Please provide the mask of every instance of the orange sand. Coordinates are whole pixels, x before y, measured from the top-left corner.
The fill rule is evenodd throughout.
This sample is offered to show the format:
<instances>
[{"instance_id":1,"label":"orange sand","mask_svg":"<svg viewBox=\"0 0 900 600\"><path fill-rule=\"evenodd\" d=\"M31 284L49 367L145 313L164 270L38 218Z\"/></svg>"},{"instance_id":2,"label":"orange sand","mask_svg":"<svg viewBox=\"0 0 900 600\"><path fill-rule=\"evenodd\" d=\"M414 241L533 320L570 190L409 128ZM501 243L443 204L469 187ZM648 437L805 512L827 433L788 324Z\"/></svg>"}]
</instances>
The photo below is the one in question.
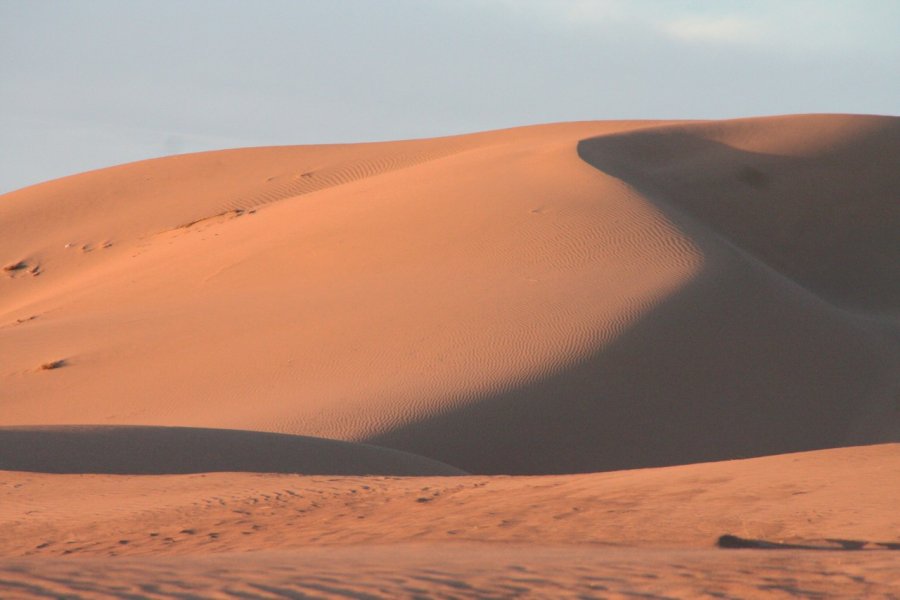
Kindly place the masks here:
<instances>
[{"instance_id":1,"label":"orange sand","mask_svg":"<svg viewBox=\"0 0 900 600\"><path fill-rule=\"evenodd\" d=\"M494 566L535 594L589 593L589 573L620 573L618 593L790 593L790 587L853 597L894 593L900 564L892 553L779 554L708 549L723 532L752 537L900 539L896 508L900 468L898 446L847 447L900 441L900 201L900 118L816 114L709 122L594 122L547 125L437 139L371 144L243 149L171 157L103 169L0 195L0 470L0 554L68 556L0 560L0 596L90 593L139 592L163 570L199 595L225 594L226 586L284 585L285 594L407 594L504 595L475 559L491 564L491 543L517 544ZM83 575L72 575L72 556L113 554L147 557L80 563ZM323 576L355 579L343 592L302 586ZM519 562L540 572L526 578L503 570ZM337 561L320 552L322 544L342 544ZM718 588L684 580L708 575ZM446 573L423 578L438 561ZM794 584L777 578L796 568ZM175 563L156 555L189 554Z\"/></svg>"},{"instance_id":2,"label":"orange sand","mask_svg":"<svg viewBox=\"0 0 900 600\"><path fill-rule=\"evenodd\" d=\"M883 541L900 531L896 500L900 495L900 446L895 444L822 451L745 460L621 472L539 477L336 477L234 473L153 476L73 475L3 472L0 476L0 556L0 596L31 592L92 594L159 591L159 597L189 590L204 597L239 590L263 595L269 585L289 595L322 593L326 597L412 597L416 588L427 595L454 594L458 597L504 596L504 586L524 587L528 594L648 593L680 597L716 592L748 597L800 590L836 597L895 597L900 585L900 557L889 551L830 552L719 550L712 546L721 533L776 540L831 538Z\"/></svg>"}]
</instances>

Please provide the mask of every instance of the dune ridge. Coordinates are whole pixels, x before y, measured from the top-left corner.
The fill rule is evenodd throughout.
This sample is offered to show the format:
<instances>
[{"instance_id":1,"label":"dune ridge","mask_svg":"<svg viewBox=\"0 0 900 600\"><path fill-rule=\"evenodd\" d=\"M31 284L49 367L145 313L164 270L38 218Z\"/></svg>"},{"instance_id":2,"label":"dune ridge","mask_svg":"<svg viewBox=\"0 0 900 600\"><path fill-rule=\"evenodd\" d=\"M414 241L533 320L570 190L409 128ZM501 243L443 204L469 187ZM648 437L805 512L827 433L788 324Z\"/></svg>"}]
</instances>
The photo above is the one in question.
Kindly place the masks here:
<instances>
[{"instance_id":1,"label":"dune ridge","mask_svg":"<svg viewBox=\"0 0 900 600\"><path fill-rule=\"evenodd\" d=\"M894 117L848 116L841 119L817 115L680 125L666 125L579 141L579 155L589 163L688 214L791 279L837 305L866 310L895 310L900 300L900 280L895 269L900 260L900 244L896 243L896 226L900 221L900 205L897 201L895 175L900 165L895 149L900 132L900 120Z\"/></svg>"}]
</instances>

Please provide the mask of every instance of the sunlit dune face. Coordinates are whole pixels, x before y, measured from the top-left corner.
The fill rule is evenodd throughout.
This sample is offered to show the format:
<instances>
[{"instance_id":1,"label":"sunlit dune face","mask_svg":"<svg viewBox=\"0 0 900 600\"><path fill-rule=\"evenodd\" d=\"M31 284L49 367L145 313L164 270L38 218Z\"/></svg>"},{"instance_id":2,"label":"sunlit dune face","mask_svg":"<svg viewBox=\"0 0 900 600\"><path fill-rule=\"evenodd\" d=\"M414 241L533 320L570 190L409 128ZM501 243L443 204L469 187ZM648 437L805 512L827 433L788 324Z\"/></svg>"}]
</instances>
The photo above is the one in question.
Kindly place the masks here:
<instances>
[{"instance_id":1,"label":"sunlit dune face","mask_svg":"<svg viewBox=\"0 0 900 600\"><path fill-rule=\"evenodd\" d=\"M584 164L573 150L578 137L615 126L552 127L422 142L340 148L259 150L172 158L85 176L90 191L77 196L78 178L65 182L77 192L63 198L59 181L21 193L16 218L23 221L33 204L61 205L65 218L44 227L56 242L28 241L47 272L40 285L9 287L8 314L41 313L40 327L14 330L31 341L32 352L20 352L14 367L22 387L13 422L31 422L38 405L23 400L31 393L47 398L62 387L78 389L79 402L55 406L58 421L181 423L240 426L358 440L562 369L601 347L698 271L702 253L663 213L629 188ZM71 363L56 381L26 374L48 345ZM100 229L92 216L115 209L124 227ZM216 402L217 411L197 413L196 402ZM248 404L245 398L262 394L266 401ZM120 380L130 390L123 406ZM107 247L93 239L116 239Z\"/></svg>"}]
</instances>

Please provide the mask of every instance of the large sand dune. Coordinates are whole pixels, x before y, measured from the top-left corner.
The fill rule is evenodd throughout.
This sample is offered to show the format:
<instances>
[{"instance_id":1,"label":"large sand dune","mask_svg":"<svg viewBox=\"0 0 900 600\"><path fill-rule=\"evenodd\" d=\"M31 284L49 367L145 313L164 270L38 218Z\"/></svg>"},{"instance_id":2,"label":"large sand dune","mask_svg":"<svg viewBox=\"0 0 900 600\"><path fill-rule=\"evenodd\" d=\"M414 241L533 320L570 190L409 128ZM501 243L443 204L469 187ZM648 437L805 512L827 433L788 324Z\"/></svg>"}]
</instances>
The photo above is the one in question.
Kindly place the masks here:
<instances>
[{"instance_id":1,"label":"large sand dune","mask_svg":"<svg viewBox=\"0 0 900 600\"><path fill-rule=\"evenodd\" d=\"M372 144L244 149L169 157L85 173L0 195L0 557L0 597L458 597L642 595L647 596L898 597L898 484L900 433L900 118L820 115L700 122L593 122L537 126L447 138ZM839 551L719 549L713 543L723 535Z\"/></svg>"},{"instance_id":2,"label":"large sand dune","mask_svg":"<svg viewBox=\"0 0 900 600\"><path fill-rule=\"evenodd\" d=\"M532 127L449 138L377 144L246 149L171 157L110 168L37 185L0 198L0 375L0 425L126 424L240 429L369 442L425 456L477 473L567 473L694 462L899 439L898 308L900 120L886 117L812 116L687 123L578 123Z\"/></svg>"}]
</instances>

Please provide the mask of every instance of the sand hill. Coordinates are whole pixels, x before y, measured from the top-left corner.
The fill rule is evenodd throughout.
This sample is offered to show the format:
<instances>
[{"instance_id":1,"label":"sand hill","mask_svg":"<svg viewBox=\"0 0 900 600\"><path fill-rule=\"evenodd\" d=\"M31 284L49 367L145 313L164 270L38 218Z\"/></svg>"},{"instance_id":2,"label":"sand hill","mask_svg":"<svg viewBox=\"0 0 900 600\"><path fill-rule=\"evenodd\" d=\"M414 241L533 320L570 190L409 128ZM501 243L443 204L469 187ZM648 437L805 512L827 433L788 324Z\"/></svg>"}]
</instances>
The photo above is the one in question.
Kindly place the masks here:
<instances>
[{"instance_id":1,"label":"sand hill","mask_svg":"<svg viewBox=\"0 0 900 600\"><path fill-rule=\"evenodd\" d=\"M253 552L259 565L292 562L262 551L310 552L320 543L351 544L341 564L378 582L383 564L362 558L374 543L425 543L448 554L446 579L471 596L499 593L493 582L466 580L468 557L485 556L484 543L524 543L514 561L544 565L547 595L556 595L554 573L582 583L567 551L546 544L707 547L723 532L754 537L899 539L894 511L900 406L900 117L809 115L720 121L592 122L544 125L445 138L369 144L253 148L166 157L66 177L0 196L0 524L5 554L191 554L198 562L120 563L122 589L144 590L129 574L171 572L202 595L213 574L246 562L204 562L207 552ZM10 593L61 593L66 562L27 563L0 563ZM847 594L874 593L898 584L876 553L848 575ZM384 554L408 571L401 594L429 588L418 547L395 546ZM627 571L645 559L668 578L682 577L665 555L632 555L613 569ZM688 573L731 573L740 563L703 553ZM818 586L837 563L796 558ZM612 568L612 554L585 558L588 570ZM756 594L761 588L722 583L716 593ZM759 557L759 574L787 568ZM817 493L797 483L815 471ZM745 463L709 462L772 455ZM806 455L784 453L840 448Z\"/></svg>"},{"instance_id":2,"label":"sand hill","mask_svg":"<svg viewBox=\"0 0 900 600\"><path fill-rule=\"evenodd\" d=\"M367 442L427 456L475 473L566 473L696 462L896 439L900 432L897 322L900 213L900 119L875 117L802 116L707 123L580 123L532 127L443 139L340 146L263 148L175 156L91 172L12 192L1 199L0 370L2 425L121 424L242 429Z\"/></svg>"}]
</instances>

